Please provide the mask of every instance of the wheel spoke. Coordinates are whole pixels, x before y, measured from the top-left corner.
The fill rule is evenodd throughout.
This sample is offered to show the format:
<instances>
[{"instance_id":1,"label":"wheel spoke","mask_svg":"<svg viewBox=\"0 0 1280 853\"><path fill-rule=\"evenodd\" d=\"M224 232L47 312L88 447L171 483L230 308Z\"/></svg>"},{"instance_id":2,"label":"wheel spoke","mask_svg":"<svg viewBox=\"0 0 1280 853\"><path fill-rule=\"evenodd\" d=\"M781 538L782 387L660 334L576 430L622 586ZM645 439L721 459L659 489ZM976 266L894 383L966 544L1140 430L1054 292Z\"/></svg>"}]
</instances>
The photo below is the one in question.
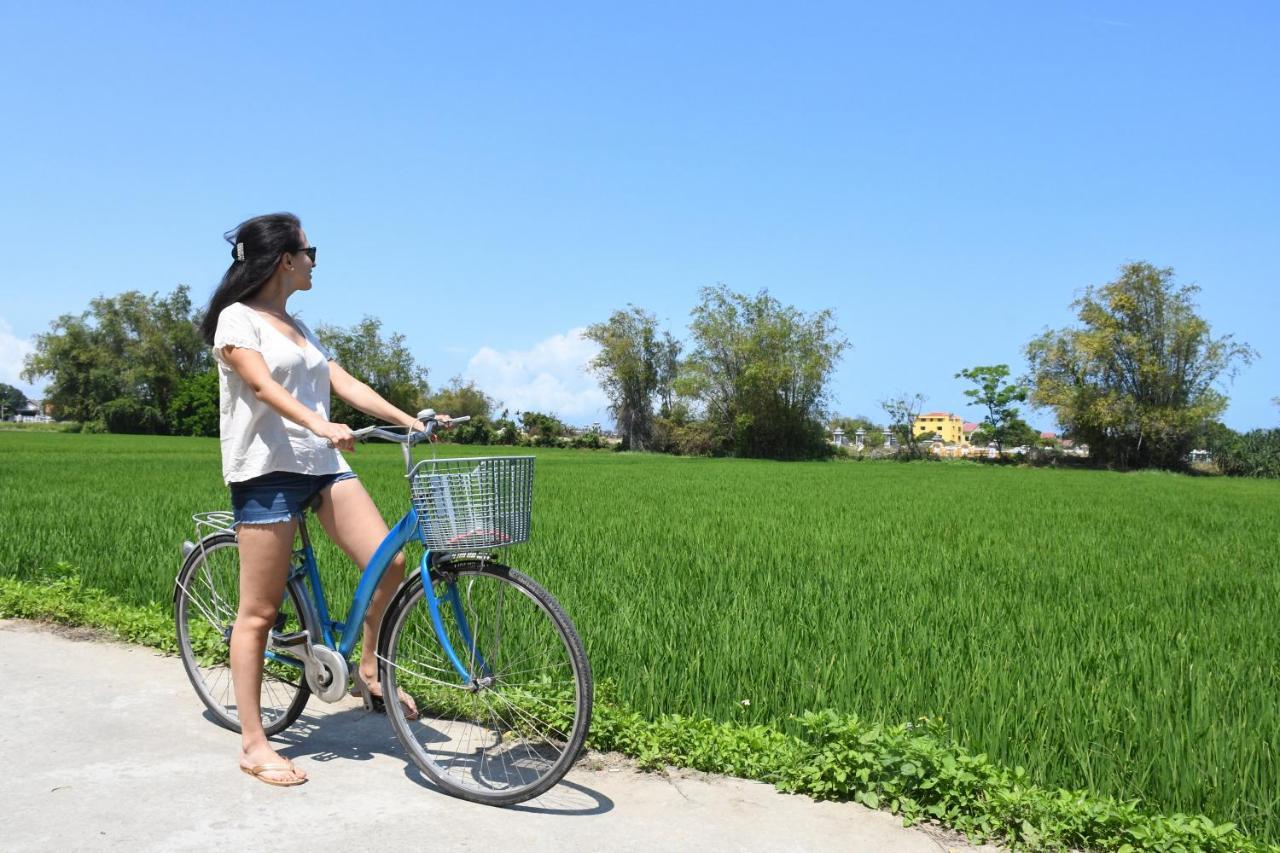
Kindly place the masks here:
<instances>
[{"instance_id":1,"label":"wheel spoke","mask_svg":"<svg viewBox=\"0 0 1280 853\"><path fill-rule=\"evenodd\" d=\"M460 599L465 629L447 595L441 594L440 613L447 637L476 679L470 684L441 680L434 675L454 672L440 648L425 596L420 589L387 618L392 620L391 647L386 659L391 680L418 700L422 717L416 724L405 720L399 708L388 708L393 726L413 759L430 777L452 793L481 802L510 803L534 797L559 780L571 763L585 736L590 712L590 673L578 638L554 601L537 585L506 567L486 566L458 570L447 577Z\"/></svg>"},{"instance_id":2,"label":"wheel spoke","mask_svg":"<svg viewBox=\"0 0 1280 853\"><path fill-rule=\"evenodd\" d=\"M196 692L219 724L238 730L239 718L230 671L228 639L236 618L239 598L239 554L234 536L226 535L201 544L200 554L178 579L179 592L175 610L178 626L180 652ZM300 714L309 694L301 673L268 658L264 661L260 699L261 720L269 735L283 730ZM300 630L297 602L288 593L281 607L287 631Z\"/></svg>"}]
</instances>

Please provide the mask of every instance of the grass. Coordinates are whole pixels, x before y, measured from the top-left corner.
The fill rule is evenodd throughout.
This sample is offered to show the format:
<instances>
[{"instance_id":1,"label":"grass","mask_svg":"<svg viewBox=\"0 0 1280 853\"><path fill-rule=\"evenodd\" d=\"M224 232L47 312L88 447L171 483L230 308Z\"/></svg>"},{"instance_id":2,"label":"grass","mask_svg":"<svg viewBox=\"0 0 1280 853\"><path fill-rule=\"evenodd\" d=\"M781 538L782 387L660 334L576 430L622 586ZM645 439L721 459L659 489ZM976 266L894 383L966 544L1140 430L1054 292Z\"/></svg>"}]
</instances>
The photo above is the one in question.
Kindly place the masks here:
<instances>
[{"instance_id":1,"label":"grass","mask_svg":"<svg viewBox=\"0 0 1280 853\"><path fill-rule=\"evenodd\" d=\"M649 718L676 713L747 725L762 722L795 734L802 711L827 708L886 723L942 717L956 741L1026 771L1029 782L1142 800L1154 809L1208 814L1261 839L1280 840L1280 659L1280 574L1275 570L1280 483L1139 474L989 468L965 464L791 464L539 450L533 541L506 556L557 594L575 620L599 677L616 681L620 700ZM86 581L134 604L167 600L191 512L226 506L215 440L8 433L0 435L0 573L24 577L62 560L82 568ZM406 503L397 448L362 446L351 462L388 516ZM331 546L321 552L333 598L349 597L356 575Z\"/></svg>"},{"instance_id":2,"label":"grass","mask_svg":"<svg viewBox=\"0 0 1280 853\"><path fill-rule=\"evenodd\" d=\"M621 705L611 682L598 685L589 746L635 756L640 767L658 769L672 765L770 782L782 790L823 799L853 800L900 815L906 825L933 819L978 841L993 840L1024 850L1201 851L1205 853L1277 853L1280 848L1247 838L1232 824L1218 824L1203 816L1153 814L1135 801L1121 801L1091 792L1046 788L1029 783L1024 768L1003 766L956 743L938 719L885 726L828 711L804 714L796 720L799 736L783 733L775 727L667 714L651 720ZM173 654L176 650L171 611L161 604L131 605L86 584L74 567L60 563L34 579L20 580L0 575L0 615L91 626L131 642L146 644Z\"/></svg>"}]
</instances>

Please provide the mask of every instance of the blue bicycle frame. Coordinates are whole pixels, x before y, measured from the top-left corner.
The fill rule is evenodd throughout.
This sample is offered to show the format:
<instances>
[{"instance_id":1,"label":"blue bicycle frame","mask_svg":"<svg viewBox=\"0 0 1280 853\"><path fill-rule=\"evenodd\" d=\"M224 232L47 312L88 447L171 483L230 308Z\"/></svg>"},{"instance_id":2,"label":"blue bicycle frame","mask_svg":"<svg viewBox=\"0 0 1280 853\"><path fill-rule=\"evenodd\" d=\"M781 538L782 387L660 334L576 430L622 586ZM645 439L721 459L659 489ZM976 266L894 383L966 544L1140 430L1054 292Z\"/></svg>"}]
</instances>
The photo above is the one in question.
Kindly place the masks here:
<instances>
[{"instance_id":1,"label":"blue bicycle frame","mask_svg":"<svg viewBox=\"0 0 1280 853\"><path fill-rule=\"evenodd\" d=\"M417 511L411 508L390 531L375 551L356 588L344 623L331 618L304 517L298 525L303 546L295 552L288 583L297 585L298 600L313 611L305 616L309 629L319 628L320 636L311 639L334 650L349 661L363 621L376 589L396 555L415 537L418 527ZM448 636L441 613L441 603L447 599L463 641L472 652L481 673L488 674L488 666L474 645L456 583L447 583L443 595L436 597L431 581L432 552L428 550L422 556L419 567L426 601L438 641L464 685L478 680L460 658ZM268 648L267 657L295 667L303 665L297 659L274 653ZM309 597L304 588L308 583L310 587Z\"/></svg>"}]
</instances>

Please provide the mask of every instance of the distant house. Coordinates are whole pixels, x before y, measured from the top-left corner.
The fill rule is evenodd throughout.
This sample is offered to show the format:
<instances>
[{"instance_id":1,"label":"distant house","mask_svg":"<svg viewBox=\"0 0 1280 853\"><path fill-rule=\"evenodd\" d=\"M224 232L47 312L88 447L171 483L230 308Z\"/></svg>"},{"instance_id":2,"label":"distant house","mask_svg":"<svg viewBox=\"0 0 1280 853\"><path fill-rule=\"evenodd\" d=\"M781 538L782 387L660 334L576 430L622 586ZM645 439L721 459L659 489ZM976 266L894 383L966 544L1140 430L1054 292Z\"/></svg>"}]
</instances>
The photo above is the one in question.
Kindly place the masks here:
<instances>
[{"instance_id":1,"label":"distant house","mask_svg":"<svg viewBox=\"0 0 1280 853\"><path fill-rule=\"evenodd\" d=\"M13 420L16 422L49 422L53 420L47 412L53 407L49 406L42 406L40 401L36 401L26 400L23 406L17 409L13 414Z\"/></svg>"},{"instance_id":2,"label":"distant house","mask_svg":"<svg viewBox=\"0 0 1280 853\"><path fill-rule=\"evenodd\" d=\"M935 434L940 436L943 443L963 446L968 444L968 435L964 430L964 422L960 417L946 412L930 412L916 417L913 426L913 434L918 437L928 437Z\"/></svg>"}]
</instances>

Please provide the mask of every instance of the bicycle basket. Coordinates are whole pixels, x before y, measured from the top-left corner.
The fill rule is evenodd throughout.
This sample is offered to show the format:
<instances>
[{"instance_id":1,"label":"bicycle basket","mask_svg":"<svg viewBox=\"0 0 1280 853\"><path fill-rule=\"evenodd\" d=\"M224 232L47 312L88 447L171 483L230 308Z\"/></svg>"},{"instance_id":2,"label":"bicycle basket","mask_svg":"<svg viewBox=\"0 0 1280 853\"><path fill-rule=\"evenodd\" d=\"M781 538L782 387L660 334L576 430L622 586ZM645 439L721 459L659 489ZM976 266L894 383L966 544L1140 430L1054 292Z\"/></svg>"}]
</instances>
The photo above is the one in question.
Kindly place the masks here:
<instances>
[{"instance_id":1,"label":"bicycle basket","mask_svg":"<svg viewBox=\"0 0 1280 853\"><path fill-rule=\"evenodd\" d=\"M468 551L490 549L525 541L529 538L534 456L424 460L416 465L409 474L411 499L418 516L418 527L424 546L431 551Z\"/></svg>"}]
</instances>

